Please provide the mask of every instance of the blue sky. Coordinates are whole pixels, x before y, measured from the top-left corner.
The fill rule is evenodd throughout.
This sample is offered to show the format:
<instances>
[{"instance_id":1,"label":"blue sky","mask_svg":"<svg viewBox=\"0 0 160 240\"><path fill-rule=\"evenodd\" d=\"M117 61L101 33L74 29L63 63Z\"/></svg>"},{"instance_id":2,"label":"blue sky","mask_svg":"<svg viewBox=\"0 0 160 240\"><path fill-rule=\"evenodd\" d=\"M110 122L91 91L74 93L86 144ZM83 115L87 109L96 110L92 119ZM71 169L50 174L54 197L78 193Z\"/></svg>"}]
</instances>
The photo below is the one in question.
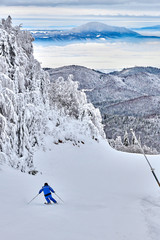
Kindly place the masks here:
<instances>
[{"instance_id":1,"label":"blue sky","mask_svg":"<svg viewBox=\"0 0 160 240\"><path fill-rule=\"evenodd\" d=\"M9 15L11 15L13 19L13 23L18 24L23 23L24 28L46 28L50 29L59 28L65 29L73 26L77 26L91 21L97 21L106 23L111 25L126 26L126 27L149 26L160 24L160 0L154 0L151 1L147 0L136 0L132 1L128 0L54 0L30 0L26 1L22 0L0 0L0 17L6 17Z\"/></svg>"}]
</instances>

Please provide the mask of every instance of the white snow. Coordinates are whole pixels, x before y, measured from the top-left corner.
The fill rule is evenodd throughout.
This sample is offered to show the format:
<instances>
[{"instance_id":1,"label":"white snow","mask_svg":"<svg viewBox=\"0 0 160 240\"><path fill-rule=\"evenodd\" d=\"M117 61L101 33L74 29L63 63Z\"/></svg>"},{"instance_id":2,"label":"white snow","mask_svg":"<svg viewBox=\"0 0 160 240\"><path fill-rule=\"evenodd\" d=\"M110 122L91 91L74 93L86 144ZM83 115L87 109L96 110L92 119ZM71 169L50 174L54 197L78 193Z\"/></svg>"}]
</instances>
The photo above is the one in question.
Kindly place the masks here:
<instances>
[{"instance_id":1,"label":"white snow","mask_svg":"<svg viewBox=\"0 0 160 240\"><path fill-rule=\"evenodd\" d=\"M122 153L114 150L102 139L100 143L90 140L85 139L85 144L79 144L79 146L74 146L70 143L55 145L50 136L45 143L45 152L41 149L35 153L34 160L37 170L43 173L36 176L28 175L4 166L0 172L0 180L1 203L0 210L1 214L0 223L0 229L1 239L32 240L38 239L75 240L135 240L159 240L160 226L159 220L160 216L160 199L158 186L153 177L144 159L143 155ZM49 183L64 201L63 203L55 197L58 201L59 205L44 205L44 198L42 194L28 205L27 203L34 197L45 182ZM149 156L150 161L156 168L156 173L160 172L159 156Z\"/></svg>"},{"instance_id":2,"label":"white snow","mask_svg":"<svg viewBox=\"0 0 160 240\"><path fill-rule=\"evenodd\" d=\"M6 20L2 19L1 30L1 47L0 51L3 56L0 60L0 82L1 96L0 133L1 137L0 170L0 188L1 196L0 215L0 238L7 240L13 239L20 240L50 239L63 240L142 240L158 240L160 232L159 220L160 216L158 209L160 207L158 187L151 173L143 156L118 152L112 149L102 137L103 133L99 111L87 102L85 94L77 89L78 85L69 78L67 83L60 79L55 89L53 84L52 91L48 91L49 80L47 74L41 69L40 64L33 58L32 36L26 32L21 32L19 28L12 28L10 16ZM49 183L64 201L64 204L56 197L59 205L44 205L44 198L42 194L29 204L30 200L36 195L45 182ZM8 166L16 167L24 171L28 166L32 171L33 161L35 168L40 172L35 176L25 174ZM149 157L159 173L160 169L158 156ZM33 148L38 141L40 147Z\"/></svg>"}]
</instances>

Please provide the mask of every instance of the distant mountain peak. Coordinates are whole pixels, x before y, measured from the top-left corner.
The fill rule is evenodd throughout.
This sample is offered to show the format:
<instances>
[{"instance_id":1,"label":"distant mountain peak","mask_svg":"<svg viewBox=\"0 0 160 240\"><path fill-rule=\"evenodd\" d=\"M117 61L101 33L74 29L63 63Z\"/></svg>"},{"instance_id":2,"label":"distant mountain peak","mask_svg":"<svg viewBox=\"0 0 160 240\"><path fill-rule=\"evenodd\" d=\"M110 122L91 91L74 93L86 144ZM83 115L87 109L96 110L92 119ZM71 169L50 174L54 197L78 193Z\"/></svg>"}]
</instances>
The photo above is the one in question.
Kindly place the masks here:
<instances>
[{"instance_id":1,"label":"distant mountain peak","mask_svg":"<svg viewBox=\"0 0 160 240\"><path fill-rule=\"evenodd\" d=\"M90 22L71 29L67 31L37 31L33 33L34 38L36 39L43 40L62 41L73 41L98 40L102 41L114 38L120 38L125 37L130 38L134 37L135 38L143 37L142 35L138 33L124 27L120 27L112 26L102 23L98 22Z\"/></svg>"},{"instance_id":2,"label":"distant mountain peak","mask_svg":"<svg viewBox=\"0 0 160 240\"><path fill-rule=\"evenodd\" d=\"M127 75L142 74L153 74L155 75L160 74L160 69L155 67L148 66L148 67L139 66L135 66L137 67L125 68L124 69L120 71L116 71L110 74L115 75L122 76Z\"/></svg>"},{"instance_id":3,"label":"distant mountain peak","mask_svg":"<svg viewBox=\"0 0 160 240\"><path fill-rule=\"evenodd\" d=\"M89 22L87 23L82 25L71 29L70 32L78 33L81 32L111 32L128 33L135 33L135 32L131 30L124 27L111 26L103 23L97 22Z\"/></svg>"}]
</instances>

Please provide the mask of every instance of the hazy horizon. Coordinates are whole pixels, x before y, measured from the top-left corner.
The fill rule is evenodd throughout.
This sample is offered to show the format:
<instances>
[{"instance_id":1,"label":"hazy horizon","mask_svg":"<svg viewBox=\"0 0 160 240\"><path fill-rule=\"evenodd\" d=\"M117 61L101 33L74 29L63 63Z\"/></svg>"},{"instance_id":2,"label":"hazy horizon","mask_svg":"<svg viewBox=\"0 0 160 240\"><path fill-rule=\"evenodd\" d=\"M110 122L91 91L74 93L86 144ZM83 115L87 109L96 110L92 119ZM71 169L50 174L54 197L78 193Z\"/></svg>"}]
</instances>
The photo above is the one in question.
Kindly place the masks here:
<instances>
[{"instance_id":1,"label":"hazy horizon","mask_svg":"<svg viewBox=\"0 0 160 240\"><path fill-rule=\"evenodd\" d=\"M141 18L135 17L127 17L117 16L115 17L109 16L105 18L94 18L90 17L89 19L84 17L83 19L79 18L67 19L61 18L63 19L51 18L13 18L13 24L16 25L22 24L22 27L27 30L66 30L85 24L89 22L98 22L113 26L124 27L131 29L134 28L150 27L153 26L160 25L160 18L146 17Z\"/></svg>"},{"instance_id":2,"label":"hazy horizon","mask_svg":"<svg viewBox=\"0 0 160 240\"><path fill-rule=\"evenodd\" d=\"M114 26L130 28L137 28L149 26L160 25L160 2L157 0L150 1L138 0L133 1L129 0L54 0L56 1L50 0L46 1L42 0L19 0L0 0L0 12L1 18L5 18L9 15L11 15L14 25L23 24L23 29L36 30L54 29L65 30L90 22L99 22ZM34 42L34 54L37 60L41 62L43 67L56 67L75 64L97 69L119 69L127 67L142 66L149 66L160 67L159 61L160 49L160 43L158 40L154 39L147 41L126 41L122 39L121 41L111 41L99 43L95 42L75 43L69 45L53 44L48 45L41 42ZM152 35L160 34L159 32L152 32ZM146 31L145 34L150 34L150 31Z\"/></svg>"}]
</instances>

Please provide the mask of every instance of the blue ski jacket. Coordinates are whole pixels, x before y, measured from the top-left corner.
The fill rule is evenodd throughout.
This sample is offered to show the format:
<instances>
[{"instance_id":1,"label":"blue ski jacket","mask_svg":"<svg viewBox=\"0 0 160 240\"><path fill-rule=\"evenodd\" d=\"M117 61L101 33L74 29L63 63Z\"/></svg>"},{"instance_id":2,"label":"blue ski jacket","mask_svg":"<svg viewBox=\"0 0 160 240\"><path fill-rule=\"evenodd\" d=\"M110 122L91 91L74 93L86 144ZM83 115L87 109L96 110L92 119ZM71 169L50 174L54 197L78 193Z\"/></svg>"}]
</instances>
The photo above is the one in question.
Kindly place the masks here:
<instances>
[{"instance_id":1,"label":"blue ski jacket","mask_svg":"<svg viewBox=\"0 0 160 240\"><path fill-rule=\"evenodd\" d=\"M43 191L45 197L46 196L47 196L51 194L52 191L54 194L55 191L48 185L46 186L44 186L40 189L39 194Z\"/></svg>"}]
</instances>

